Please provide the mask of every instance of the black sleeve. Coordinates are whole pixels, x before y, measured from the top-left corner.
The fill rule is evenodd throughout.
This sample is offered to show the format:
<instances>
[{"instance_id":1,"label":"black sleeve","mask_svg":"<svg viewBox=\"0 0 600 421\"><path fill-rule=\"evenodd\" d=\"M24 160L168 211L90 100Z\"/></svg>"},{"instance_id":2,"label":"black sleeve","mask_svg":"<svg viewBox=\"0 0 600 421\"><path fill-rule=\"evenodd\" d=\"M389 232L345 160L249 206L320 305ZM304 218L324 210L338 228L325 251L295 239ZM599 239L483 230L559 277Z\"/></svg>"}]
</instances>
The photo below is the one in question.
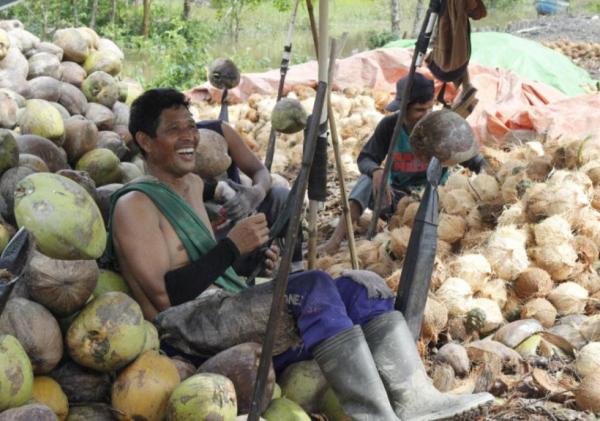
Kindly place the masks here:
<instances>
[{"instance_id":1,"label":"black sleeve","mask_svg":"<svg viewBox=\"0 0 600 421\"><path fill-rule=\"evenodd\" d=\"M214 198L215 191L218 183L216 180L204 180L203 201L205 202L210 200Z\"/></svg>"},{"instance_id":2,"label":"black sleeve","mask_svg":"<svg viewBox=\"0 0 600 421\"><path fill-rule=\"evenodd\" d=\"M361 173L370 176L373 170L379 167L384 160L388 152L390 142L398 116L395 112L394 114L384 117L378 124L373 134L362 148L357 160L358 167Z\"/></svg>"},{"instance_id":3,"label":"black sleeve","mask_svg":"<svg viewBox=\"0 0 600 421\"><path fill-rule=\"evenodd\" d=\"M225 271L240 255L239 251L233 241L226 237L220 241L216 246L196 260L180 268L170 271L165 274L165 283L168 296L172 305L178 305L194 299L204 291L222 275Z\"/></svg>"}]
</instances>

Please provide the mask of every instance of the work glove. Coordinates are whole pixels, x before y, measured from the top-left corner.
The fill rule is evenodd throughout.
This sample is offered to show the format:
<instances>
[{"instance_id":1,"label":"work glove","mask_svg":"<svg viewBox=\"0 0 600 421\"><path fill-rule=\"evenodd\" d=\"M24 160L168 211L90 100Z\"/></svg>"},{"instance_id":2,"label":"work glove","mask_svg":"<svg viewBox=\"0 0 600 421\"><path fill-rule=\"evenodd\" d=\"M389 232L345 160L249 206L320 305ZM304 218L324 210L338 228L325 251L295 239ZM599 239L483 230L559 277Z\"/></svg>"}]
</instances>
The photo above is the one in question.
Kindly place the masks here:
<instances>
[{"instance_id":1,"label":"work glove","mask_svg":"<svg viewBox=\"0 0 600 421\"><path fill-rule=\"evenodd\" d=\"M266 194L260 186L253 186L247 187L229 180L227 182L236 192L235 196L225 202L224 207L226 209L228 218L234 220L239 220L251 214L260 204L265 198Z\"/></svg>"}]
</instances>

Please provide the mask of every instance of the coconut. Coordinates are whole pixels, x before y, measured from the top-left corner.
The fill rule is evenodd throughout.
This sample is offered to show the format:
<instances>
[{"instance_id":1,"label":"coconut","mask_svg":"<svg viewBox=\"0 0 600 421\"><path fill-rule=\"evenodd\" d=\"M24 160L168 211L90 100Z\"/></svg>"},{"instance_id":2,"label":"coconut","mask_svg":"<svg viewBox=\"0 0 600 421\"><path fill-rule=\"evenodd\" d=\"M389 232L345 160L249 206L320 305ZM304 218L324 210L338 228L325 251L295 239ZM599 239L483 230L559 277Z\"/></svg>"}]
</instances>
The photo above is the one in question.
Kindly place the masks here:
<instances>
[{"instance_id":1,"label":"coconut","mask_svg":"<svg viewBox=\"0 0 600 421\"><path fill-rule=\"evenodd\" d=\"M59 112L47 101L39 99L33 99L26 102L25 111L20 115L19 124L22 134L32 134L47 138L60 145L64 137L64 125L63 120Z\"/></svg>"},{"instance_id":2,"label":"coconut","mask_svg":"<svg viewBox=\"0 0 600 421\"><path fill-rule=\"evenodd\" d=\"M111 109L101 104L95 103L88 103L88 108L84 116L95 123L99 130L111 130L114 125L114 115Z\"/></svg>"},{"instance_id":3,"label":"coconut","mask_svg":"<svg viewBox=\"0 0 600 421\"><path fill-rule=\"evenodd\" d=\"M176 367L168 357L160 355L157 351L147 351L139 356L136 360L120 373L112 387L112 407L130 419L141 419L149 421L161 421L165 418L167 403L172 392L180 382L179 375Z\"/></svg>"},{"instance_id":4,"label":"coconut","mask_svg":"<svg viewBox=\"0 0 600 421\"><path fill-rule=\"evenodd\" d=\"M68 61L64 61L60 64L61 70L61 76L60 80L80 88L87 75L86 71L78 64L74 62Z\"/></svg>"},{"instance_id":5,"label":"coconut","mask_svg":"<svg viewBox=\"0 0 600 421\"><path fill-rule=\"evenodd\" d=\"M246 413L250 411L253 394L254 386L262 348L260 344L250 342L237 345L222 351L205 362L198 368L198 373L211 373L220 374L230 379L233 383L239 412ZM268 375L262 400L259 407L261 413L267 408L273 392L275 380L275 373L271 365ZM290 381L294 381L296 377L292 377Z\"/></svg>"},{"instance_id":6,"label":"coconut","mask_svg":"<svg viewBox=\"0 0 600 421\"><path fill-rule=\"evenodd\" d=\"M308 360L295 363L287 367L279 377L279 382L282 391L282 395L300 405L307 413L314 413L318 412L322 395L326 391L328 384L323 374L316 361L312 360Z\"/></svg>"},{"instance_id":7,"label":"coconut","mask_svg":"<svg viewBox=\"0 0 600 421\"><path fill-rule=\"evenodd\" d=\"M589 206L591 200L586 194L582 186L571 180L567 179L559 183L551 184L538 184L531 188L523 198L526 204L526 211L529 219L533 222L537 222L546 217L559 214L566 215L574 214L579 209Z\"/></svg>"},{"instance_id":8,"label":"coconut","mask_svg":"<svg viewBox=\"0 0 600 421\"><path fill-rule=\"evenodd\" d=\"M45 405L39 404L28 404L20 407L9 409L1 413L0 414L0 421L29 421L33 420L38 421L56 421L57 417L53 410Z\"/></svg>"},{"instance_id":9,"label":"coconut","mask_svg":"<svg viewBox=\"0 0 600 421\"><path fill-rule=\"evenodd\" d=\"M82 171L86 171L94 181L97 187L107 184L115 183L121 181L121 172L119 166L120 162L118 157L111 151L103 148L99 148L90 151L84 154L77 162L76 169Z\"/></svg>"},{"instance_id":10,"label":"coconut","mask_svg":"<svg viewBox=\"0 0 600 421\"><path fill-rule=\"evenodd\" d=\"M472 298L472 291L468 282L460 278L450 277L444 281L435 293L436 299L445 305L448 310L448 314L452 316L460 316L465 314L470 308L470 302Z\"/></svg>"},{"instance_id":11,"label":"coconut","mask_svg":"<svg viewBox=\"0 0 600 421\"><path fill-rule=\"evenodd\" d=\"M529 161L526 169L526 173L528 178L535 182L541 182L545 181L548 176L553 169L552 160L551 156L538 156Z\"/></svg>"},{"instance_id":12,"label":"coconut","mask_svg":"<svg viewBox=\"0 0 600 421\"><path fill-rule=\"evenodd\" d=\"M68 157L69 162L74 163L78 161L84 154L92 150L96 147L98 135L98 130L95 124L80 115L76 115L71 117L64 122L65 126L65 141L63 145Z\"/></svg>"},{"instance_id":13,"label":"coconut","mask_svg":"<svg viewBox=\"0 0 600 421\"><path fill-rule=\"evenodd\" d=\"M31 398L33 381L32 367L29 359L25 351L19 341L14 336L8 335L0 335L0 348L3 350L0 354L0 411L4 411L8 408L15 407L22 405Z\"/></svg>"},{"instance_id":14,"label":"coconut","mask_svg":"<svg viewBox=\"0 0 600 421\"><path fill-rule=\"evenodd\" d=\"M224 137L220 134L212 130L204 129L199 129L200 140L196 148L196 163L195 172L203 178L207 179L215 177L225 172L231 164L231 158L228 153L228 144Z\"/></svg>"},{"instance_id":15,"label":"coconut","mask_svg":"<svg viewBox=\"0 0 600 421\"><path fill-rule=\"evenodd\" d=\"M489 202L493 201L497 199L500 192L500 187L498 183L494 177L486 173L480 173L471 180L470 181L470 186L474 192L474 196L481 201L485 202Z\"/></svg>"},{"instance_id":16,"label":"coconut","mask_svg":"<svg viewBox=\"0 0 600 421\"><path fill-rule=\"evenodd\" d=\"M119 91L117 82L111 75L103 71L95 71L88 76L81 85L81 89L88 101L98 103L110 108L111 108L119 98Z\"/></svg>"},{"instance_id":17,"label":"coconut","mask_svg":"<svg viewBox=\"0 0 600 421\"><path fill-rule=\"evenodd\" d=\"M56 102L60 98L62 83L56 79L46 76L42 76L29 80L27 83L30 93L27 97L32 98L45 100L51 102Z\"/></svg>"},{"instance_id":18,"label":"coconut","mask_svg":"<svg viewBox=\"0 0 600 421\"><path fill-rule=\"evenodd\" d=\"M11 44L10 38L5 30L0 28L0 61L2 61L6 56L7 55L10 48Z\"/></svg>"},{"instance_id":19,"label":"coconut","mask_svg":"<svg viewBox=\"0 0 600 421\"><path fill-rule=\"evenodd\" d=\"M447 191L440 197L441 207L443 211L449 214L454 215L466 216L476 205L475 199L473 197L470 192L462 189L457 189L455 190Z\"/></svg>"},{"instance_id":20,"label":"coconut","mask_svg":"<svg viewBox=\"0 0 600 421\"><path fill-rule=\"evenodd\" d=\"M403 259L406 253L411 233L411 229L407 226L403 226L401 227L390 231L390 242L389 246L392 253L399 259Z\"/></svg>"},{"instance_id":21,"label":"coconut","mask_svg":"<svg viewBox=\"0 0 600 421\"><path fill-rule=\"evenodd\" d=\"M588 375L600 372L600 342L590 342L579 350L576 358L575 367L578 375L585 378Z\"/></svg>"},{"instance_id":22,"label":"coconut","mask_svg":"<svg viewBox=\"0 0 600 421\"><path fill-rule=\"evenodd\" d=\"M331 387L329 387L323 396L322 401L322 411L329 421L351 421L350 417L345 413L335 393Z\"/></svg>"},{"instance_id":23,"label":"coconut","mask_svg":"<svg viewBox=\"0 0 600 421\"><path fill-rule=\"evenodd\" d=\"M596 314L587 318L579 327L579 331L586 340L591 341L600 341L600 315Z\"/></svg>"},{"instance_id":24,"label":"coconut","mask_svg":"<svg viewBox=\"0 0 600 421\"><path fill-rule=\"evenodd\" d=\"M448 242L450 244L454 243L461 239L465 234L467 227L465 219L463 217L456 215L451 215L443 212L440 216L438 228L438 237L440 240Z\"/></svg>"},{"instance_id":25,"label":"coconut","mask_svg":"<svg viewBox=\"0 0 600 421\"><path fill-rule=\"evenodd\" d=\"M559 215L554 215L533 226L533 231L536 243L541 246L543 245L558 244L573 241L573 236L569 222L566 219Z\"/></svg>"},{"instance_id":26,"label":"coconut","mask_svg":"<svg viewBox=\"0 0 600 421\"><path fill-rule=\"evenodd\" d=\"M99 132L98 133L96 149L105 149L109 150L120 159L125 158L129 151L126 144L118 133L111 131L104 130Z\"/></svg>"},{"instance_id":27,"label":"coconut","mask_svg":"<svg viewBox=\"0 0 600 421\"><path fill-rule=\"evenodd\" d=\"M15 137L10 130L0 129L0 175L10 168L14 167L18 165L19 155L19 149Z\"/></svg>"},{"instance_id":28,"label":"coconut","mask_svg":"<svg viewBox=\"0 0 600 421\"><path fill-rule=\"evenodd\" d=\"M509 203L514 203L520 200L523 195L534 185L532 181L527 177L525 172L521 172L515 175L508 176L504 181L501 188L501 195L504 202Z\"/></svg>"},{"instance_id":29,"label":"coconut","mask_svg":"<svg viewBox=\"0 0 600 421\"><path fill-rule=\"evenodd\" d=\"M18 167L26 167L30 169L34 172L50 172L46 164L42 159L37 156L30 154L19 154L19 158Z\"/></svg>"},{"instance_id":30,"label":"coconut","mask_svg":"<svg viewBox=\"0 0 600 421\"><path fill-rule=\"evenodd\" d=\"M112 183L97 188L96 191L96 197L95 197L97 205L100 210L105 225L108 225L109 221L110 206L111 198L112 194L118 190L123 187L123 184L117 183Z\"/></svg>"},{"instance_id":31,"label":"coconut","mask_svg":"<svg viewBox=\"0 0 600 421\"><path fill-rule=\"evenodd\" d=\"M63 421L66 419L69 409L68 401L66 396L57 382L52 378L45 376L34 377L32 396L34 400L52 409L59 421Z\"/></svg>"},{"instance_id":32,"label":"coconut","mask_svg":"<svg viewBox=\"0 0 600 421\"><path fill-rule=\"evenodd\" d=\"M68 361L52 372L50 376L60 384L61 388L67 396L69 403L107 402L110 394L111 380L110 375L106 373L102 373L82 367L70 361Z\"/></svg>"},{"instance_id":33,"label":"coconut","mask_svg":"<svg viewBox=\"0 0 600 421\"><path fill-rule=\"evenodd\" d=\"M543 298L534 298L523 305L521 312L521 319L537 319L545 328L549 328L553 326L555 322L557 314L557 311L549 301Z\"/></svg>"},{"instance_id":34,"label":"coconut","mask_svg":"<svg viewBox=\"0 0 600 421\"><path fill-rule=\"evenodd\" d=\"M28 61L29 67L28 77L29 79L41 76L48 76L59 80L61 75L60 60L56 55L46 52L40 52L31 56Z\"/></svg>"},{"instance_id":35,"label":"coconut","mask_svg":"<svg viewBox=\"0 0 600 421\"><path fill-rule=\"evenodd\" d=\"M38 45L40 41L38 37L22 28L14 28L7 33L11 39L13 44L18 44L20 49L25 53L34 48Z\"/></svg>"},{"instance_id":36,"label":"coconut","mask_svg":"<svg viewBox=\"0 0 600 421\"><path fill-rule=\"evenodd\" d=\"M456 257L456 259L449 264L450 275L456 277L463 279L468 282L473 292L477 292L485 285L491 274L491 266L483 255L479 254L467 254Z\"/></svg>"},{"instance_id":37,"label":"coconut","mask_svg":"<svg viewBox=\"0 0 600 421\"><path fill-rule=\"evenodd\" d=\"M311 419L298 404L284 397L283 397L272 400L267 410L261 415L268 421L310 421Z\"/></svg>"},{"instance_id":38,"label":"coconut","mask_svg":"<svg viewBox=\"0 0 600 421\"><path fill-rule=\"evenodd\" d=\"M520 274L514 284L515 291L520 298L526 299L534 297L544 297L551 291L553 284L551 277L545 270L535 267L530 267Z\"/></svg>"},{"instance_id":39,"label":"coconut","mask_svg":"<svg viewBox=\"0 0 600 421\"><path fill-rule=\"evenodd\" d=\"M51 172L56 172L67 167L66 155L63 150L51 141L40 136L32 135L24 135L15 137L18 147L20 153L28 153L39 157L44 161Z\"/></svg>"},{"instance_id":40,"label":"coconut","mask_svg":"<svg viewBox=\"0 0 600 421\"><path fill-rule=\"evenodd\" d=\"M143 348L145 339L145 330L141 308L134 300L124 293L116 292L110 292L97 297L82 310L70 326L66 336L66 342L69 353L76 362L84 366L101 371L113 371L123 367L136 358Z\"/></svg>"},{"instance_id":41,"label":"coconut","mask_svg":"<svg viewBox=\"0 0 600 421\"><path fill-rule=\"evenodd\" d=\"M424 312L421 333L421 335L426 342L437 342L438 334L445 328L448 321L448 311L445 305L438 300L430 296L428 296Z\"/></svg>"},{"instance_id":42,"label":"coconut","mask_svg":"<svg viewBox=\"0 0 600 421\"><path fill-rule=\"evenodd\" d=\"M188 378L175 388L169 399L167 407L167 421L194 421L200 419L208 419L213 416L216 419L233 420L237 414L237 409L235 389L233 383L226 377L220 374L208 373L201 373Z\"/></svg>"},{"instance_id":43,"label":"coconut","mask_svg":"<svg viewBox=\"0 0 600 421\"><path fill-rule=\"evenodd\" d=\"M69 28L65 29L59 29L54 33L53 40L54 44L55 44L63 49L64 60L73 61L77 63L83 63L90 53L90 47L85 37L76 28Z\"/></svg>"},{"instance_id":44,"label":"coconut","mask_svg":"<svg viewBox=\"0 0 600 421\"><path fill-rule=\"evenodd\" d=\"M554 306L557 310L559 315L578 314L584 312L588 297L588 292L584 288L577 284L569 281L561 284L556 287L548 294L547 298Z\"/></svg>"},{"instance_id":45,"label":"coconut","mask_svg":"<svg viewBox=\"0 0 600 421\"><path fill-rule=\"evenodd\" d=\"M525 247L526 239L526 235L524 231L520 230L513 226L506 226L504 227L499 227L491 236L484 250L484 254L496 274L503 279L510 280L516 279L529 265L529 261Z\"/></svg>"},{"instance_id":46,"label":"coconut","mask_svg":"<svg viewBox=\"0 0 600 421\"><path fill-rule=\"evenodd\" d=\"M537 333L543 331L543 327L537 320L531 319L525 319L521 320L515 321L503 326L494 335L494 340L499 342L510 348L514 348L524 340Z\"/></svg>"},{"instance_id":47,"label":"coconut","mask_svg":"<svg viewBox=\"0 0 600 421\"><path fill-rule=\"evenodd\" d=\"M119 166L121 174L121 183L125 184L134 180L144 175L139 168L139 167L132 163L128 162L120 162Z\"/></svg>"},{"instance_id":48,"label":"coconut","mask_svg":"<svg viewBox=\"0 0 600 421\"><path fill-rule=\"evenodd\" d=\"M125 58L123 53L122 51L114 42L109 39L105 38L99 38L96 48L100 51L109 50L111 51L118 57L122 60Z\"/></svg>"},{"instance_id":49,"label":"coconut","mask_svg":"<svg viewBox=\"0 0 600 421\"><path fill-rule=\"evenodd\" d=\"M469 373L470 369L470 361L466 350L462 345L455 343L448 343L442 346L435 357L435 361L438 362L448 364L452 367L454 372L459 376L463 377Z\"/></svg>"},{"instance_id":50,"label":"coconut","mask_svg":"<svg viewBox=\"0 0 600 421\"><path fill-rule=\"evenodd\" d=\"M50 105L56 109L59 113L63 121L70 117L70 114L68 110L62 105L56 102L50 102ZM60 142L62 146L62 139Z\"/></svg>"},{"instance_id":51,"label":"coconut","mask_svg":"<svg viewBox=\"0 0 600 421\"><path fill-rule=\"evenodd\" d=\"M578 255L572 246L567 242L562 244L550 244L543 246L530 249L530 252L537 265L547 271L554 280L561 281L568 279L573 275L577 267L577 263Z\"/></svg>"},{"instance_id":52,"label":"coconut","mask_svg":"<svg viewBox=\"0 0 600 421\"><path fill-rule=\"evenodd\" d=\"M0 92L0 127L11 129L17 124L17 113L19 106L15 99L14 99L6 92Z\"/></svg>"},{"instance_id":53,"label":"coconut","mask_svg":"<svg viewBox=\"0 0 600 421\"><path fill-rule=\"evenodd\" d=\"M208 70L208 75L210 83L215 87L219 89L231 89L237 86L240 81L240 72L236 65L231 60L223 58L218 58L211 63Z\"/></svg>"},{"instance_id":54,"label":"coconut","mask_svg":"<svg viewBox=\"0 0 600 421\"><path fill-rule=\"evenodd\" d=\"M590 411L596 413L600 413L600 373L596 372L588 375L589 376L584 377L575 392L575 397L578 408L583 411Z\"/></svg>"},{"instance_id":55,"label":"coconut","mask_svg":"<svg viewBox=\"0 0 600 421\"><path fill-rule=\"evenodd\" d=\"M34 173L34 171L26 167L15 167L6 171L0 178L0 194L6 206L6 211L3 210L2 215L5 219L12 223L14 220L13 208L14 204L14 194L16 186L22 179Z\"/></svg>"},{"instance_id":56,"label":"coconut","mask_svg":"<svg viewBox=\"0 0 600 421\"><path fill-rule=\"evenodd\" d=\"M131 295L131 292L127 284L121 275L115 272L105 269L100 269L98 278L97 283L92 295L95 297L97 297L107 292L121 292L126 294Z\"/></svg>"},{"instance_id":57,"label":"coconut","mask_svg":"<svg viewBox=\"0 0 600 421\"><path fill-rule=\"evenodd\" d=\"M63 82L61 85L61 91L60 96L58 99L58 103L65 107L71 115L83 114L87 111L88 107L88 102L84 94L76 87L68 83Z\"/></svg>"},{"instance_id":58,"label":"coconut","mask_svg":"<svg viewBox=\"0 0 600 421\"><path fill-rule=\"evenodd\" d=\"M28 73L28 64L27 60L17 47L12 46L8 51L4 59L0 63L0 71L4 72L12 77L13 81L17 81L20 83L24 83ZM18 89L12 89L14 90L20 93Z\"/></svg>"},{"instance_id":59,"label":"coconut","mask_svg":"<svg viewBox=\"0 0 600 421\"><path fill-rule=\"evenodd\" d=\"M417 212L420 204L419 202L413 202L408 205L405 210L402 216L402 224L407 226L412 227Z\"/></svg>"},{"instance_id":60,"label":"coconut","mask_svg":"<svg viewBox=\"0 0 600 421\"><path fill-rule=\"evenodd\" d=\"M479 309L483 312L485 316L483 324L478 330L482 333L488 333L498 328L504 321L504 319L500 308L496 302L490 299L484 298L474 298L470 303L470 310L475 309Z\"/></svg>"},{"instance_id":61,"label":"coconut","mask_svg":"<svg viewBox=\"0 0 600 421\"><path fill-rule=\"evenodd\" d=\"M115 421L115 411L110 406L103 404L88 404L84 405L80 405L69 408L69 413L66 421Z\"/></svg>"},{"instance_id":62,"label":"coconut","mask_svg":"<svg viewBox=\"0 0 600 421\"><path fill-rule=\"evenodd\" d=\"M307 123L307 119L308 117L306 111L298 99L288 98L283 98L277 102L271 115L271 123L274 130L282 133L291 134L303 130Z\"/></svg>"},{"instance_id":63,"label":"coconut","mask_svg":"<svg viewBox=\"0 0 600 421\"><path fill-rule=\"evenodd\" d=\"M79 171L67 169L64 169L56 172L57 175L61 175L74 181L85 189L95 201L96 198L96 187L94 181L90 178L88 173L83 171Z\"/></svg>"},{"instance_id":64,"label":"coconut","mask_svg":"<svg viewBox=\"0 0 600 421\"><path fill-rule=\"evenodd\" d=\"M25 274L27 288L31 299L41 304L56 315L63 317L72 314L83 307L94 289L99 273L98 267L95 260L62 260L52 259L34 250Z\"/></svg>"},{"instance_id":65,"label":"coconut","mask_svg":"<svg viewBox=\"0 0 600 421\"><path fill-rule=\"evenodd\" d=\"M50 42L44 42L46 41L38 43L36 47L26 52L26 56L29 58L39 53L49 53L53 55L60 61L63 59L63 49L58 46Z\"/></svg>"},{"instance_id":66,"label":"coconut","mask_svg":"<svg viewBox=\"0 0 600 421\"><path fill-rule=\"evenodd\" d=\"M160 349L160 341L158 332L156 328L153 323L147 320L144 320L145 335L145 339L141 354L142 353L152 350L157 351Z\"/></svg>"},{"instance_id":67,"label":"coconut","mask_svg":"<svg viewBox=\"0 0 600 421\"><path fill-rule=\"evenodd\" d=\"M41 305L23 298L13 298L7 302L6 306L0 318L0 332L15 336L23 346L28 355L36 374L42 374L50 372L59 362L63 354L63 348L62 337L58 323L54 317Z\"/></svg>"},{"instance_id":68,"label":"coconut","mask_svg":"<svg viewBox=\"0 0 600 421\"><path fill-rule=\"evenodd\" d=\"M144 90L140 83L132 79L125 78L120 82L125 85L125 91L123 96L120 95L120 99L128 105L131 106L134 100L144 92ZM120 87L120 92L123 90ZM215 118L217 117L215 114Z\"/></svg>"},{"instance_id":69,"label":"coconut","mask_svg":"<svg viewBox=\"0 0 600 421\"><path fill-rule=\"evenodd\" d=\"M24 226L32 233L41 252L52 258L73 260L82 259L95 259L101 256L106 244L106 232L99 209L84 188L75 182L65 177L59 175L46 173L36 173L25 178L18 183L15 192L15 216L19 227Z\"/></svg>"},{"instance_id":70,"label":"coconut","mask_svg":"<svg viewBox=\"0 0 600 421\"><path fill-rule=\"evenodd\" d=\"M112 131L118 134L121 140L127 148L129 153L132 155L139 153L139 149L137 145L133 140L133 138L130 133L127 125L123 125L119 124L120 125L114 125Z\"/></svg>"},{"instance_id":71,"label":"coconut","mask_svg":"<svg viewBox=\"0 0 600 421\"><path fill-rule=\"evenodd\" d=\"M176 367L178 371L181 382L190 377L196 373L196 367L191 362L180 356L175 356L171 357L171 360Z\"/></svg>"},{"instance_id":72,"label":"coconut","mask_svg":"<svg viewBox=\"0 0 600 421\"><path fill-rule=\"evenodd\" d=\"M97 71L101 71L111 75L112 76L116 76L121 72L123 64L122 63L122 59L116 52L106 49L104 50L94 51L88 56L83 65L84 69L86 70L87 74L91 74Z\"/></svg>"}]
</instances>

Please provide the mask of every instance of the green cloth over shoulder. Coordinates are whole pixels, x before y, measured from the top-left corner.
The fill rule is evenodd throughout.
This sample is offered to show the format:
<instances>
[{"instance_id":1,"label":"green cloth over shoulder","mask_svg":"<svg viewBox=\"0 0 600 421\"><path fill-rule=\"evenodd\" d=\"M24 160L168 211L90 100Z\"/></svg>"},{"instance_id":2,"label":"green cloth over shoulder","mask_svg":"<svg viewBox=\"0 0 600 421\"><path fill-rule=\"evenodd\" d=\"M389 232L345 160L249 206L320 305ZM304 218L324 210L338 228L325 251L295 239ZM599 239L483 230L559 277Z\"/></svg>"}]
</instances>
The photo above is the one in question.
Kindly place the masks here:
<instances>
[{"instance_id":1,"label":"green cloth over shoulder","mask_svg":"<svg viewBox=\"0 0 600 421\"><path fill-rule=\"evenodd\" d=\"M107 245L105 257L111 261L116 261L116 256L112 239L112 224L114 208L119 198L132 191L138 191L143 193L151 199L155 205L170 223L183 245L191 262L194 261L214 247L216 243L210 232L189 204L169 187L157 180L142 180L130 183L113 193L111 197L110 217L108 227ZM229 267L223 275L216 280L215 284L227 291L236 293L246 288L245 284L239 277L232 267Z\"/></svg>"}]
</instances>

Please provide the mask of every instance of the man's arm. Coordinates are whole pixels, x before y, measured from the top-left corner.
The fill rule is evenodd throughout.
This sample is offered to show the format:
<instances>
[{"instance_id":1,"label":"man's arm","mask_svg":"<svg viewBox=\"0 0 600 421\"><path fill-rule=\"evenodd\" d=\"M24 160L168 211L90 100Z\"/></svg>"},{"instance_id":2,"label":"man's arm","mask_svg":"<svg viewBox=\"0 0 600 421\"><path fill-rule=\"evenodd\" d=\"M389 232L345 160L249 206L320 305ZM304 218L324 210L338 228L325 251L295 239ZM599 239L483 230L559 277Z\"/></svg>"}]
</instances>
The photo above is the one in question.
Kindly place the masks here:
<instances>
[{"instance_id":1,"label":"man's arm","mask_svg":"<svg viewBox=\"0 0 600 421\"><path fill-rule=\"evenodd\" d=\"M385 117L379 122L373 134L368 141L362 148L357 160L358 167L361 173L370 176L372 176L373 171L380 167L387 154L391 138L396 121L398 117L396 113Z\"/></svg>"},{"instance_id":2,"label":"man's arm","mask_svg":"<svg viewBox=\"0 0 600 421\"><path fill-rule=\"evenodd\" d=\"M165 286L164 277L170 267L170 258L165 237L159 225L159 214L151 200L141 192L131 192L120 198L116 205L113 216L113 234L117 245L119 258L126 261L120 263L125 266L151 303L160 313L171 305Z\"/></svg>"},{"instance_id":3,"label":"man's arm","mask_svg":"<svg viewBox=\"0 0 600 421\"><path fill-rule=\"evenodd\" d=\"M224 136L228 144L229 152L233 161L239 169L253 180L253 186L258 186L264 193L263 197L267 194L271 187L271 178L267 169L251 150L247 147L244 141L238 133L231 126L226 123L222 123L222 128Z\"/></svg>"}]
</instances>

